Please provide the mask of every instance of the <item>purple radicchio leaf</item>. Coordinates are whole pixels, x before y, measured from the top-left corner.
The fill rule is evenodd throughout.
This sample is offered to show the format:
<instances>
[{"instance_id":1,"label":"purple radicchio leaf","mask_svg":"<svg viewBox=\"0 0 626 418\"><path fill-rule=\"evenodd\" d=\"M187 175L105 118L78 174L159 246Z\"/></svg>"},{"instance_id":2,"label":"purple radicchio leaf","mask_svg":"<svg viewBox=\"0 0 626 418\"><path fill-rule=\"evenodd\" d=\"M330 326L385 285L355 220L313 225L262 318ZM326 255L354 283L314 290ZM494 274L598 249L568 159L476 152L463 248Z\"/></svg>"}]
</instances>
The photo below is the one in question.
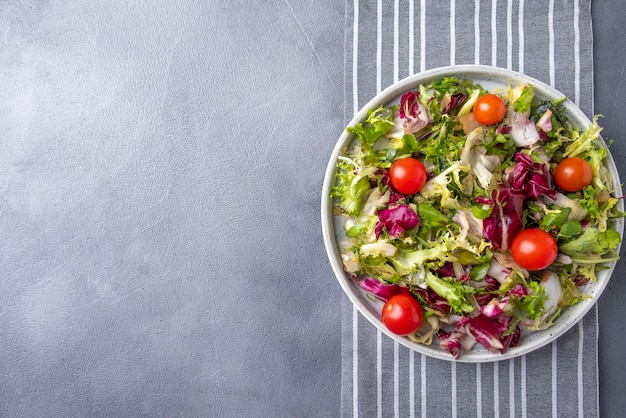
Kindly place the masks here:
<instances>
[{"instance_id":1,"label":"purple radicchio leaf","mask_svg":"<svg viewBox=\"0 0 626 418\"><path fill-rule=\"evenodd\" d=\"M475 202L481 204L493 204L493 200L485 196L476 196L475 198Z\"/></svg>"},{"instance_id":2,"label":"purple radicchio leaf","mask_svg":"<svg viewBox=\"0 0 626 418\"><path fill-rule=\"evenodd\" d=\"M488 293L483 293L475 295L475 298L481 308L489 303L493 300L494 296L491 292L496 292L499 288L501 284L498 280L488 275L486 275L484 279L486 285L483 290Z\"/></svg>"},{"instance_id":3,"label":"purple radicchio leaf","mask_svg":"<svg viewBox=\"0 0 626 418\"><path fill-rule=\"evenodd\" d=\"M460 357L462 349L462 345L461 341L466 334L459 332L447 332L440 329L437 334L440 340L440 346L442 349L448 351L456 360Z\"/></svg>"},{"instance_id":4,"label":"purple radicchio leaf","mask_svg":"<svg viewBox=\"0 0 626 418\"><path fill-rule=\"evenodd\" d=\"M382 180L382 184L386 186L390 192L390 196L389 200L388 205L394 205L400 201L405 201L405 196L397 191L396 191L391 182L391 179L388 171L385 171L384 176Z\"/></svg>"},{"instance_id":5,"label":"purple radicchio leaf","mask_svg":"<svg viewBox=\"0 0 626 418\"><path fill-rule=\"evenodd\" d=\"M530 199L537 199L540 195L545 195L553 199L556 195L556 191L552 189L550 173L546 164L534 162L530 156L519 151L515 156L516 163L509 180L513 189L525 193Z\"/></svg>"},{"instance_id":6,"label":"purple radicchio leaf","mask_svg":"<svg viewBox=\"0 0 626 418\"><path fill-rule=\"evenodd\" d=\"M465 268L462 274L457 279L457 281L462 282L467 282L470 280L471 276L470 277L471 269L472 269L471 266L466 268Z\"/></svg>"},{"instance_id":7,"label":"purple radicchio leaf","mask_svg":"<svg viewBox=\"0 0 626 418\"><path fill-rule=\"evenodd\" d=\"M510 134L512 129L510 125L502 125L497 128L496 129L495 133L496 135L503 134Z\"/></svg>"},{"instance_id":8,"label":"purple radicchio leaf","mask_svg":"<svg viewBox=\"0 0 626 418\"><path fill-rule=\"evenodd\" d=\"M464 103L467 98L467 96L461 93L456 93L452 95L451 95L445 104L442 111L442 114L447 114L451 111L456 107L459 106Z\"/></svg>"},{"instance_id":9,"label":"purple radicchio leaf","mask_svg":"<svg viewBox=\"0 0 626 418\"><path fill-rule=\"evenodd\" d=\"M499 289L501 283L496 279L488 275L487 274L484 279L487 284L487 285L484 290L488 292L493 292Z\"/></svg>"},{"instance_id":10,"label":"purple radicchio leaf","mask_svg":"<svg viewBox=\"0 0 626 418\"><path fill-rule=\"evenodd\" d=\"M401 286L396 285L392 284L386 284L375 278L367 277L357 282L358 286L375 296L382 301L386 301L393 296L397 295L402 291Z\"/></svg>"},{"instance_id":11,"label":"purple radicchio leaf","mask_svg":"<svg viewBox=\"0 0 626 418\"><path fill-rule=\"evenodd\" d=\"M551 138L549 137L547 133L542 130L540 130L539 133L540 139L546 143L551 141Z\"/></svg>"},{"instance_id":12,"label":"purple radicchio leaf","mask_svg":"<svg viewBox=\"0 0 626 418\"><path fill-rule=\"evenodd\" d=\"M537 122L536 125L540 130L539 133L543 132L545 133L549 132L553 129L552 124L551 117L552 119L552 112L549 108Z\"/></svg>"},{"instance_id":13,"label":"purple radicchio leaf","mask_svg":"<svg viewBox=\"0 0 626 418\"><path fill-rule=\"evenodd\" d=\"M441 277L455 277L455 274L453 266L451 262L445 262L443 266L436 271L436 274Z\"/></svg>"},{"instance_id":14,"label":"purple radicchio leaf","mask_svg":"<svg viewBox=\"0 0 626 418\"><path fill-rule=\"evenodd\" d=\"M494 298L493 294L485 293L481 294L478 294L474 296L478 304L481 308L489 304Z\"/></svg>"},{"instance_id":15,"label":"purple radicchio leaf","mask_svg":"<svg viewBox=\"0 0 626 418\"><path fill-rule=\"evenodd\" d=\"M509 249L515 236L522 230L522 214L525 198L523 193L511 189L501 184L498 189L493 190L492 194L492 198L494 202L494 207L489 217L483 220L483 237L490 241L493 245L495 249L500 249L505 250Z\"/></svg>"},{"instance_id":16,"label":"purple radicchio leaf","mask_svg":"<svg viewBox=\"0 0 626 418\"><path fill-rule=\"evenodd\" d=\"M511 127L510 136L518 147L526 147L535 144L540 138L535 124L522 114L514 111L511 116Z\"/></svg>"},{"instance_id":17,"label":"purple radicchio leaf","mask_svg":"<svg viewBox=\"0 0 626 418\"><path fill-rule=\"evenodd\" d=\"M419 142L430 136L432 133L432 131L428 130L424 130L424 131L415 136L417 141Z\"/></svg>"},{"instance_id":18,"label":"purple radicchio leaf","mask_svg":"<svg viewBox=\"0 0 626 418\"><path fill-rule=\"evenodd\" d=\"M506 292L506 295L512 295L518 297L522 297L528 295L528 288L525 286L521 284L517 284Z\"/></svg>"},{"instance_id":19,"label":"purple radicchio leaf","mask_svg":"<svg viewBox=\"0 0 626 418\"><path fill-rule=\"evenodd\" d=\"M503 348L499 350L501 354L504 354L508 348L516 347L519 343L521 339L521 331L519 327L520 326L516 326L513 332L507 335L502 337L502 342Z\"/></svg>"},{"instance_id":20,"label":"purple radicchio leaf","mask_svg":"<svg viewBox=\"0 0 626 418\"><path fill-rule=\"evenodd\" d=\"M403 204L392 208L388 208L377 211L376 213L379 219L379 221L375 227L375 233L377 240L380 236L384 228L392 238L396 238L400 236L404 230L415 228L419 223L419 217L408 205Z\"/></svg>"},{"instance_id":21,"label":"purple radicchio leaf","mask_svg":"<svg viewBox=\"0 0 626 418\"><path fill-rule=\"evenodd\" d=\"M499 283L503 283L507 279L511 272L511 269L502 265L496 260L492 258L487 274L489 278L495 280Z\"/></svg>"},{"instance_id":22,"label":"purple radicchio leaf","mask_svg":"<svg viewBox=\"0 0 626 418\"><path fill-rule=\"evenodd\" d=\"M399 112L400 117L404 119L403 127L406 134L412 134L419 131L431 122L432 120L431 116L427 108L420 103L419 98L419 91L409 91L401 97Z\"/></svg>"},{"instance_id":23,"label":"purple radicchio leaf","mask_svg":"<svg viewBox=\"0 0 626 418\"><path fill-rule=\"evenodd\" d=\"M426 289L417 288L413 291L420 295L425 302L427 306L445 313L449 313L452 309L446 299L440 296L431 289L430 288Z\"/></svg>"},{"instance_id":24,"label":"purple radicchio leaf","mask_svg":"<svg viewBox=\"0 0 626 418\"><path fill-rule=\"evenodd\" d=\"M455 330L462 333L467 334L467 324L468 326L472 319L473 318L469 317L455 315L450 317L450 325L453 325Z\"/></svg>"},{"instance_id":25,"label":"purple radicchio leaf","mask_svg":"<svg viewBox=\"0 0 626 418\"><path fill-rule=\"evenodd\" d=\"M582 220L581 223L582 232L585 232L588 227L589 227L590 223L590 221L586 220Z\"/></svg>"},{"instance_id":26,"label":"purple radicchio leaf","mask_svg":"<svg viewBox=\"0 0 626 418\"><path fill-rule=\"evenodd\" d=\"M577 287L580 287L585 285L588 284L589 280L590 279L586 277L581 275L577 275L576 277L572 279L572 280Z\"/></svg>"},{"instance_id":27,"label":"purple radicchio leaf","mask_svg":"<svg viewBox=\"0 0 626 418\"><path fill-rule=\"evenodd\" d=\"M513 288L509 289L501 299L494 298L486 304L481 306L481 312L485 317L492 318L498 317L498 316L510 311L512 306L509 300L510 296L514 296L520 298L527 295L528 291L527 287L521 284L516 284Z\"/></svg>"},{"instance_id":28,"label":"purple radicchio leaf","mask_svg":"<svg viewBox=\"0 0 626 418\"><path fill-rule=\"evenodd\" d=\"M493 298L488 304L481 306L481 314L488 318L494 318L498 316L511 309L511 305L508 300L509 298L505 296L500 300Z\"/></svg>"},{"instance_id":29,"label":"purple radicchio leaf","mask_svg":"<svg viewBox=\"0 0 626 418\"><path fill-rule=\"evenodd\" d=\"M509 317L504 316L500 316L493 318L489 318L481 314L472 319L467 328L470 334L475 338L477 342L484 346L488 350L498 349L499 350L505 349L503 342L503 338L502 334L507 330L510 321Z\"/></svg>"}]
</instances>

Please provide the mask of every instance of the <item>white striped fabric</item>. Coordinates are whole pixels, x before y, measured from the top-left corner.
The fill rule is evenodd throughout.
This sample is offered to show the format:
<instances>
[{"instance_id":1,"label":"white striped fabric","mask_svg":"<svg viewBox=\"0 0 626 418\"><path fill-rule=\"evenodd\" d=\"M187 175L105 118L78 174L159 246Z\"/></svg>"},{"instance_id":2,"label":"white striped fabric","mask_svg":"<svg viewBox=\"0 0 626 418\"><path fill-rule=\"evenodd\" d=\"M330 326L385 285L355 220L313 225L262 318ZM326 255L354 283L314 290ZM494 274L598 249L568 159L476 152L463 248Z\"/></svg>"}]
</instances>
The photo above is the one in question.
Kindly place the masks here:
<instances>
[{"instance_id":1,"label":"white striped fabric","mask_svg":"<svg viewBox=\"0 0 626 418\"><path fill-rule=\"evenodd\" d=\"M569 96L589 117L593 110L593 74L590 0L564 0L555 5L555 1L525 0L511 1L477 0L473 2L426 0L346 0L345 89L345 118L346 122L371 98L390 84L415 72L455 64L486 64L517 70L546 82ZM579 325L548 346L522 357L501 362L477 364L453 363L430 358L407 349L376 330L344 296L342 302L342 416L365 417L538 417L598 417L597 310L592 308Z\"/></svg>"}]
</instances>

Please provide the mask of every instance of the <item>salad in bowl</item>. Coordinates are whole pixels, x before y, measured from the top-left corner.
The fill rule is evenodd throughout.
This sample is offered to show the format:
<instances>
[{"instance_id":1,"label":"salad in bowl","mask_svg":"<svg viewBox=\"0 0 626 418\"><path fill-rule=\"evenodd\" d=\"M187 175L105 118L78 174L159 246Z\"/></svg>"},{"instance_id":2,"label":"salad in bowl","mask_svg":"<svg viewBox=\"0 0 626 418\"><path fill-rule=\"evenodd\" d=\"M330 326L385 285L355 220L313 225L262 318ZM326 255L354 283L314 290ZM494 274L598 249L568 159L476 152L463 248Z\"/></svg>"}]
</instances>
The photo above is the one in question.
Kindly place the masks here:
<instances>
[{"instance_id":1,"label":"salad in bowl","mask_svg":"<svg viewBox=\"0 0 626 418\"><path fill-rule=\"evenodd\" d=\"M433 71L404 80L376 97L355 117L338 143L326 175L322 208L325 240L335 272L351 300L368 319L388 335L413 349L442 358L472 361L496 360L522 354L546 344L574 325L597 300L617 262L623 228L623 202L618 176L596 117L591 122L566 97L537 80L501 69L473 67Z\"/></svg>"}]
</instances>

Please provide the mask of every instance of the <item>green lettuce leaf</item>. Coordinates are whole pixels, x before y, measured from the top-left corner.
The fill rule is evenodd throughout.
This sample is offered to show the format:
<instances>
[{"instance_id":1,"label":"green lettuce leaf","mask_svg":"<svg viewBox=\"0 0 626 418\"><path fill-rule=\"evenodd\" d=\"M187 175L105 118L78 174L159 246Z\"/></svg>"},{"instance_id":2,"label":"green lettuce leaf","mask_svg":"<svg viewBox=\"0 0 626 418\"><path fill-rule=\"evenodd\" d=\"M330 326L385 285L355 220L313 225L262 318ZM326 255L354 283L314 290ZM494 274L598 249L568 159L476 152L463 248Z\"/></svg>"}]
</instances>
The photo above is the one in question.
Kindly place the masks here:
<instances>
[{"instance_id":1,"label":"green lettuce leaf","mask_svg":"<svg viewBox=\"0 0 626 418\"><path fill-rule=\"evenodd\" d=\"M539 223L539 228L545 231L550 231L553 229L561 227L568 219L572 211L572 208L560 208L552 210L544 216L540 224Z\"/></svg>"},{"instance_id":2,"label":"green lettuce leaf","mask_svg":"<svg viewBox=\"0 0 626 418\"><path fill-rule=\"evenodd\" d=\"M598 124L598 116L595 116L591 125L581 134L574 130L573 137L574 141L566 148L564 156L569 157L581 156L598 145L597 140L602 129Z\"/></svg>"},{"instance_id":3,"label":"green lettuce leaf","mask_svg":"<svg viewBox=\"0 0 626 418\"><path fill-rule=\"evenodd\" d=\"M436 293L441 297L445 298L454 312L463 313L470 313L476 308L471 301L471 299L476 290L472 287L468 286L449 278L440 278L427 270L425 280L426 284Z\"/></svg>"},{"instance_id":4,"label":"green lettuce leaf","mask_svg":"<svg viewBox=\"0 0 626 418\"><path fill-rule=\"evenodd\" d=\"M531 85L527 85L524 89L519 97L514 103L514 111L526 114L525 113L529 112L531 108L531 104L534 97L534 87Z\"/></svg>"},{"instance_id":5,"label":"green lettuce leaf","mask_svg":"<svg viewBox=\"0 0 626 418\"><path fill-rule=\"evenodd\" d=\"M545 290L538 282L530 281L526 284L530 292L528 294L522 297L512 296L509 299L512 306L512 314L521 319L526 318L533 320L539 319L544 314L544 304L547 299L547 295Z\"/></svg>"},{"instance_id":6,"label":"green lettuce leaf","mask_svg":"<svg viewBox=\"0 0 626 418\"><path fill-rule=\"evenodd\" d=\"M366 194L371 188L368 176L372 174L376 171L376 167L368 167L359 169L347 161L339 161L337 165L336 184L331 190L331 197L339 200L338 204L348 215L357 215L360 211L363 205L364 199Z\"/></svg>"},{"instance_id":7,"label":"green lettuce leaf","mask_svg":"<svg viewBox=\"0 0 626 418\"><path fill-rule=\"evenodd\" d=\"M380 106L377 110L368 110L368 118L363 122L361 122L352 127L347 128L347 132L356 134L360 140L362 144L371 146L392 127L394 126L393 118L394 114L394 110Z\"/></svg>"},{"instance_id":8,"label":"green lettuce leaf","mask_svg":"<svg viewBox=\"0 0 626 418\"><path fill-rule=\"evenodd\" d=\"M596 227L587 227L584 233L578 237L559 246L559 251L564 254L568 255L576 261L578 259L590 262L595 258L589 256L595 254L602 255L610 251L614 251L621 241L620 233L610 228L601 233ZM600 258L597 262L604 262Z\"/></svg>"},{"instance_id":9,"label":"green lettuce leaf","mask_svg":"<svg viewBox=\"0 0 626 418\"><path fill-rule=\"evenodd\" d=\"M566 240L577 236L582 233L582 227L580 223L577 219L572 219L562 224L557 235L557 238Z\"/></svg>"},{"instance_id":10,"label":"green lettuce leaf","mask_svg":"<svg viewBox=\"0 0 626 418\"><path fill-rule=\"evenodd\" d=\"M437 265L442 265L448 253L448 248L443 245L435 245L430 248L421 250L403 251L399 251L391 260L397 271L401 274L407 274L415 272L422 267L423 264L427 262L433 262Z\"/></svg>"}]
</instances>

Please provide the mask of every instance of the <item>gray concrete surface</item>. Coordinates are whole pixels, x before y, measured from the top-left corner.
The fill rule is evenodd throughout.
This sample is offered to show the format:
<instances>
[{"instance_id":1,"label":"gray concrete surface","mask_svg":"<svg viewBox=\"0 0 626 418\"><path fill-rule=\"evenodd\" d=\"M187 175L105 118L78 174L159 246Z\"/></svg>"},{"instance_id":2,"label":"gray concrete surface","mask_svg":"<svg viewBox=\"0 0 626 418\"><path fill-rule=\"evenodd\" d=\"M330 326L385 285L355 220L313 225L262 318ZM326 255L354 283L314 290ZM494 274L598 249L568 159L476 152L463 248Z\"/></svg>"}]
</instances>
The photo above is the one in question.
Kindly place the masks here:
<instances>
[{"instance_id":1,"label":"gray concrete surface","mask_svg":"<svg viewBox=\"0 0 626 418\"><path fill-rule=\"evenodd\" d=\"M319 223L320 186L327 159L343 126L343 2L204 2L186 1L126 2L106 1L0 2L0 325L0 416L68 417L73 416L334 416L339 412L340 350L339 288L326 261Z\"/></svg>"}]
</instances>

